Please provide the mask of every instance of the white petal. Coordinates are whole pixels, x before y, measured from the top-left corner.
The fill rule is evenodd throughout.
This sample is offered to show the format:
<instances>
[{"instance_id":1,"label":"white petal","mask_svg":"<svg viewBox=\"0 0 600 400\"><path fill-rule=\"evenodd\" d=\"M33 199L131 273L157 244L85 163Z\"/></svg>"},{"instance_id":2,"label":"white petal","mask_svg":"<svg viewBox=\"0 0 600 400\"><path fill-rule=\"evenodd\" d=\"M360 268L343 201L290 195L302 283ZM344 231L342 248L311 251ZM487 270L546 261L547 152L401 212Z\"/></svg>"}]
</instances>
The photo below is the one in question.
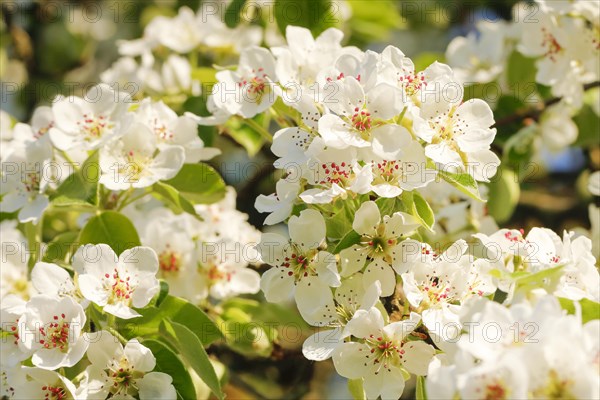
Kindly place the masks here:
<instances>
[{"instance_id":1,"label":"white petal","mask_svg":"<svg viewBox=\"0 0 600 400\"><path fill-rule=\"evenodd\" d=\"M307 338L303 343L302 352L307 359L314 361L322 361L330 358L335 348L343 343L343 331L340 327L332 330L325 330L319 331Z\"/></svg>"},{"instance_id":2,"label":"white petal","mask_svg":"<svg viewBox=\"0 0 600 400\"><path fill-rule=\"evenodd\" d=\"M366 201L368 202L363 203L360 208L356 211L354 221L352 226L354 230L358 233L362 235L375 235L376 231L381 219L380 212L375 202L371 201Z\"/></svg>"}]
</instances>

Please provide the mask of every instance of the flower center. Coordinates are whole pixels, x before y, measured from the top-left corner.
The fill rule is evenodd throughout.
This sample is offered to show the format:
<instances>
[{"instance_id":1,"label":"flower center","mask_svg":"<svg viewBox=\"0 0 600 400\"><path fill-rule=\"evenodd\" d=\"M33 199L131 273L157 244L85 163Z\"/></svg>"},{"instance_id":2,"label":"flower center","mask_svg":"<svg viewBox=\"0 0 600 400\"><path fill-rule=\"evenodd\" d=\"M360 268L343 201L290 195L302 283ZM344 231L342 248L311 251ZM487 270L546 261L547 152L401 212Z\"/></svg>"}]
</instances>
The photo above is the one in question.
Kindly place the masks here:
<instances>
[{"instance_id":1,"label":"flower center","mask_svg":"<svg viewBox=\"0 0 600 400\"><path fill-rule=\"evenodd\" d=\"M374 180L373 184L378 184L387 183L393 185L398 184L399 179L403 172L403 167L402 162L394 160L384 160L376 163L372 162L373 167L373 171L377 176Z\"/></svg>"},{"instance_id":2,"label":"flower center","mask_svg":"<svg viewBox=\"0 0 600 400\"><path fill-rule=\"evenodd\" d=\"M95 139L101 138L107 130L111 130L115 125L109 121L106 116L102 115L95 116L93 113L87 113L82 115L84 117L83 121L77 121L77 125L79 126L81 130L84 134L85 139L88 141Z\"/></svg>"},{"instance_id":3,"label":"flower center","mask_svg":"<svg viewBox=\"0 0 600 400\"><path fill-rule=\"evenodd\" d=\"M362 132L370 130L372 126L371 114L368 110L364 109L360 110L357 106L354 110L355 111L351 118L351 123L355 130Z\"/></svg>"},{"instance_id":4,"label":"flower center","mask_svg":"<svg viewBox=\"0 0 600 400\"><path fill-rule=\"evenodd\" d=\"M166 273L176 273L180 271L181 265L181 258L180 254L172 250L168 249L159 254L158 258L160 270Z\"/></svg>"},{"instance_id":5,"label":"flower center","mask_svg":"<svg viewBox=\"0 0 600 400\"><path fill-rule=\"evenodd\" d=\"M328 163L323 163L320 170L318 171L319 175L318 182L323 185L330 185L335 184L339 185L343 187L348 181L352 173L350 167L344 162L338 164L334 162Z\"/></svg>"},{"instance_id":6,"label":"flower center","mask_svg":"<svg viewBox=\"0 0 600 400\"><path fill-rule=\"evenodd\" d=\"M41 128L36 132L34 132L34 138L37 139L38 139L44 136L54 125L54 124L55 123L51 122L46 126Z\"/></svg>"},{"instance_id":7,"label":"flower center","mask_svg":"<svg viewBox=\"0 0 600 400\"><path fill-rule=\"evenodd\" d=\"M264 72L264 68L259 68L257 71L253 69L252 72L253 75L248 78L244 78L239 84L240 87L243 87L250 100L251 100L259 104L262 102L262 98L267 91L267 76Z\"/></svg>"},{"instance_id":8,"label":"flower center","mask_svg":"<svg viewBox=\"0 0 600 400\"><path fill-rule=\"evenodd\" d=\"M221 281L230 281L232 277L232 273L224 271L218 268L218 266L214 265L209 268L208 273L207 275L209 280L213 283Z\"/></svg>"},{"instance_id":9,"label":"flower center","mask_svg":"<svg viewBox=\"0 0 600 400\"><path fill-rule=\"evenodd\" d=\"M51 322L44 327L39 328L39 332L43 338L38 341L45 349L58 349L62 351L66 351L68 347L69 343L70 323L64 321L65 317L65 313L53 316L53 322Z\"/></svg>"},{"instance_id":10,"label":"flower center","mask_svg":"<svg viewBox=\"0 0 600 400\"><path fill-rule=\"evenodd\" d=\"M155 118L154 121L153 128L156 135L160 140L168 141L173 139L174 135L173 131L172 131L167 128L165 124L159 122L158 118Z\"/></svg>"},{"instance_id":11,"label":"flower center","mask_svg":"<svg viewBox=\"0 0 600 400\"><path fill-rule=\"evenodd\" d=\"M396 365L401 361L405 352L402 348L402 343L395 341L383 336L377 337L370 335L364 342L370 347L370 351L367 357L374 365L378 365L379 367L375 374L379 374L379 369L383 367L389 371L391 366Z\"/></svg>"},{"instance_id":12,"label":"flower center","mask_svg":"<svg viewBox=\"0 0 600 400\"><path fill-rule=\"evenodd\" d=\"M60 400L65 399L67 398L67 394L66 390L62 387L56 386L51 386L45 385L41 388L44 393L44 399L53 399Z\"/></svg>"},{"instance_id":13,"label":"flower center","mask_svg":"<svg viewBox=\"0 0 600 400\"><path fill-rule=\"evenodd\" d=\"M40 175L38 171L24 171L22 174L22 179L21 181L26 192L31 193L39 193L40 189Z\"/></svg>"},{"instance_id":14,"label":"flower center","mask_svg":"<svg viewBox=\"0 0 600 400\"><path fill-rule=\"evenodd\" d=\"M138 181L144 173L147 165L151 162L151 157L145 155L141 152L135 152L131 150L125 155L126 163L119 168L119 172L124 175L125 175L128 180L133 181Z\"/></svg>"},{"instance_id":15,"label":"flower center","mask_svg":"<svg viewBox=\"0 0 600 400\"><path fill-rule=\"evenodd\" d=\"M544 27L542 27L542 31L543 37L541 45L546 48L545 57L549 58L551 61L556 62L556 55L561 52L562 48L556 39L554 35L553 35Z\"/></svg>"},{"instance_id":16,"label":"flower center","mask_svg":"<svg viewBox=\"0 0 600 400\"><path fill-rule=\"evenodd\" d=\"M428 83L425 81L425 77L422 72L415 74L408 74L399 77L400 85L404 88L405 92L409 97L413 97L417 93Z\"/></svg>"},{"instance_id":17,"label":"flower center","mask_svg":"<svg viewBox=\"0 0 600 400\"><path fill-rule=\"evenodd\" d=\"M421 284L421 290L425 292L427 296L425 299L426 301L426 306L436 305L436 304L449 302L453 299L453 295L451 292L452 288L449 286L449 282L443 281L440 277L433 275L435 276L425 275L429 278Z\"/></svg>"},{"instance_id":18,"label":"flower center","mask_svg":"<svg viewBox=\"0 0 600 400\"><path fill-rule=\"evenodd\" d=\"M294 277L296 283L304 277L312 276L316 275L316 271L313 265L312 261L316 254L316 251L311 251L310 254L302 254L296 250L292 254L285 258L281 266L284 268L288 269L287 275Z\"/></svg>"},{"instance_id":19,"label":"flower center","mask_svg":"<svg viewBox=\"0 0 600 400\"><path fill-rule=\"evenodd\" d=\"M121 277L116 268L113 274L105 274L105 285L108 285L110 292L108 300L109 304L122 303L130 304L131 300L131 296L135 288L130 284L130 277Z\"/></svg>"}]
</instances>

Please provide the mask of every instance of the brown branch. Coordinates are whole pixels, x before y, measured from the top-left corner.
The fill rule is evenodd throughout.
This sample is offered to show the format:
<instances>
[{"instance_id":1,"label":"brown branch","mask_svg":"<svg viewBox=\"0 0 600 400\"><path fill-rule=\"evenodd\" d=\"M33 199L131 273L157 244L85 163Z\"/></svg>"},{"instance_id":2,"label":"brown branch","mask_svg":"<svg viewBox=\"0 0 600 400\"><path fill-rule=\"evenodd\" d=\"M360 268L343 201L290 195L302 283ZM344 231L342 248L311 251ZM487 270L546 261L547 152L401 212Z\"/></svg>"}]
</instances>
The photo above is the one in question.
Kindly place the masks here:
<instances>
[{"instance_id":1,"label":"brown branch","mask_svg":"<svg viewBox=\"0 0 600 400\"><path fill-rule=\"evenodd\" d=\"M545 101L542 107L532 109L522 110L498 120L491 128L495 128L501 126L505 126L523 119L530 118L534 118L538 116L547 108L561 101L561 97L556 97ZM584 85L584 91L586 91L596 87L600 87L600 81L597 81Z\"/></svg>"}]
</instances>

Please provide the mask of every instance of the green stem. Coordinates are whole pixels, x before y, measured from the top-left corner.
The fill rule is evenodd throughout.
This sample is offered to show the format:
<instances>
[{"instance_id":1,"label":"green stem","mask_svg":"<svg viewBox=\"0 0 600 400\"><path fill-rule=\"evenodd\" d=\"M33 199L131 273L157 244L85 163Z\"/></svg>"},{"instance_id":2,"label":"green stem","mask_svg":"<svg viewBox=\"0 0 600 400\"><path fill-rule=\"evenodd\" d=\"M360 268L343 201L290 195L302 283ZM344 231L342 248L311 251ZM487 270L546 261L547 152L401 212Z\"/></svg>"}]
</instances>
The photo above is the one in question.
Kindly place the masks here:
<instances>
[{"instance_id":1,"label":"green stem","mask_svg":"<svg viewBox=\"0 0 600 400\"><path fill-rule=\"evenodd\" d=\"M145 191L140 194L136 196L132 197L129 195L125 197L117 209L118 212L128 205L144 197L150 193L149 191Z\"/></svg>"},{"instance_id":2,"label":"green stem","mask_svg":"<svg viewBox=\"0 0 600 400\"><path fill-rule=\"evenodd\" d=\"M30 275L33 268L35 264L39 261L40 255L41 242L43 221L43 213L36 225L32 222L28 222L25 226L25 233L28 243L28 250L30 256L28 262L28 274Z\"/></svg>"},{"instance_id":3,"label":"green stem","mask_svg":"<svg viewBox=\"0 0 600 400\"><path fill-rule=\"evenodd\" d=\"M79 168L79 163L74 162L68 154L63 150L58 150L59 154L70 164L73 166L74 170L78 170Z\"/></svg>"},{"instance_id":4,"label":"green stem","mask_svg":"<svg viewBox=\"0 0 600 400\"><path fill-rule=\"evenodd\" d=\"M251 127L261 135L268 143L272 143L273 139L272 135L269 133L267 129L266 129L255 121L251 119L245 119L242 121Z\"/></svg>"}]
</instances>

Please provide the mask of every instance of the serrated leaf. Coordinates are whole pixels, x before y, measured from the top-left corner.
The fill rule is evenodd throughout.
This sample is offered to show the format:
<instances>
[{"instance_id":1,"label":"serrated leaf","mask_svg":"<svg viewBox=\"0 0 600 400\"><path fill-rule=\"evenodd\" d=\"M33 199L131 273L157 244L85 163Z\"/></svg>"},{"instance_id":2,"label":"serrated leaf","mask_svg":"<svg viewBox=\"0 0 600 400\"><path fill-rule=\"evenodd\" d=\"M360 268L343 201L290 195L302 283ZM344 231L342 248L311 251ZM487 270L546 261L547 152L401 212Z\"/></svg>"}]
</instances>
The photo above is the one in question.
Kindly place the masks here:
<instances>
[{"instance_id":1,"label":"serrated leaf","mask_svg":"<svg viewBox=\"0 0 600 400\"><path fill-rule=\"evenodd\" d=\"M195 204L208 204L217 202L224 198L226 191L225 183L216 170L208 165L203 163L196 164L184 164L182 168L174 178L163 182L175 189L186 199Z\"/></svg>"},{"instance_id":2,"label":"serrated leaf","mask_svg":"<svg viewBox=\"0 0 600 400\"><path fill-rule=\"evenodd\" d=\"M200 218L196 212L194 207L192 203L185 198L178 190L171 186L163 182L156 182L152 187L153 190L161 199L163 201L170 206L175 209L176 212L185 212L194 216Z\"/></svg>"},{"instance_id":3,"label":"serrated leaf","mask_svg":"<svg viewBox=\"0 0 600 400\"><path fill-rule=\"evenodd\" d=\"M42 259L45 262L68 262L71 256L78 247L78 240L79 232L65 232L58 235L49 243L44 252Z\"/></svg>"},{"instance_id":4,"label":"serrated leaf","mask_svg":"<svg viewBox=\"0 0 600 400\"><path fill-rule=\"evenodd\" d=\"M97 188L100 175L100 170L98 160L98 152L96 151L86 159L79 169L74 172L62 182L50 199L53 205L58 206L85 205L97 205Z\"/></svg>"},{"instance_id":5,"label":"serrated leaf","mask_svg":"<svg viewBox=\"0 0 600 400\"><path fill-rule=\"evenodd\" d=\"M429 204L423 196L418 192L413 190L412 195L413 207L413 215L417 217L420 221L422 225L431 232L435 221L434 213Z\"/></svg>"},{"instance_id":6,"label":"serrated leaf","mask_svg":"<svg viewBox=\"0 0 600 400\"><path fill-rule=\"evenodd\" d=\"M277 24L281 33L285 35L287 26L291 25L304 27L309 29L315 37L328 28L335 25L340 20L336 17L330 0L276 0L273 8Z\"/></svg>"},{"instance_id":7,"label":"serrated leaf","mask_svg":"<svg viewBox=\"0 0 600 400\"><path fill-rule=\"evenodd\" d=\"M172 351L164 344L156 340L148 339L143 341L143 345L150 349L156 360L156 365L153 371L165 373L173 379L172 383L177 393L179 399L185 400L192 399L196 399L196 393L193 382L185 366L179 356Z\"/></svg>"},{"instance_id":8,"label":"serrated leaf","mask_svg":"<svg viewBox=\"0 0 600 400\"><path fill-rule=\"evenodd\" d=\"M177 350L183 359L198 375L202 380L220 400L224 398L221 388L220 381L210 360L202 344L194 333L184 325L174 322L163 320L160 325L159 330L162 337L169 342L170 345Z\"/></svg>"},{"instance_id":9,"label":"serrated leaf","mask_svg":"<svg viewBox=\"0 0 600 400\"><path fill-rule=\"evenodd\" d=\"M583 299L578 301L574 301L566 298L558 297L560 303L562 308L566 310L570 314L576 314L576 308L575 303L578 303L581 309L581 313L582 323L584 324L592 320L600 319L600 303L598 303L588 299Z\"/></svg>"},{"instance_id":10,"label":"serrated leaf","mask_svg":"<svg viewBox=\"0 0 600 400\"><path fill-rule=\"evenodd\" d=\"M444 171L439 171L438 176L442 178L463 193L474 199L481 201L485 201L481 197L479 192L478 185L474 178L470 174L464 173L452 173Z\"/></svg>"},{"instance_id":11,"label":"serrated leaf","mask_svg":"<svg viewBox=\"0 0 600 400\"><path fill-rule=\"evenodd\" d=\"M240 13L245 4L246 0L233 0L227 8L225 13L224 20L225 24L230 28L236 27L240 22L241 18Z\"/></svg>"},{"instance_id":12,"label":"serrated leaf","mask_svg":"<svg viewBox=\"0 0 600 400\"><path fill-rule=\"evenodd\" d=\"M339 252L355 244L359 243L361 237L358 233L353 230L352 230L346 234L335 247L334 254L339 254Z\"/></svg>"},{"instance_id":13,"label":"serrated leaf","mask_svg":"<svg viewBox=\"0 0 600 400\"><path fill-rule=\"evenodd\" d=\"M96 215L89 219L81 231L79 235L78 241L80 245L87 244L98 244L103 243L108 244L118 256L125 250L141 245L140 239L134 226L129 219L119 212L108 210Z\"/></svg>"},{"instance_id":14,"label":"serrated leaf","mask_svg":"<svg viewBox=\"0 0 600 400\"><path fill-rule=\"evenodd\" d=\"M348 382L348 389L354 400L366 400L366 397L363 386L363 380L361 379L349 379Z\"/></svg>"},{"instance_id":15,"label":"serrated leaf","mask_svg":"<svg viewBox=\"0 0 600 400\"><path fill-rule=\"evenodd\" d=\"M161 322L165 319L169 319L185 326L193 332L204 345L208 345L213 342L223 338L221 331L213 321L198 307L184 299L167 294L159 305L138 310L142 317L137 318L122 328L122 333L125 337L130 338L141 336L151 336L156 334Z\"/></svg>"}]
</instances>

